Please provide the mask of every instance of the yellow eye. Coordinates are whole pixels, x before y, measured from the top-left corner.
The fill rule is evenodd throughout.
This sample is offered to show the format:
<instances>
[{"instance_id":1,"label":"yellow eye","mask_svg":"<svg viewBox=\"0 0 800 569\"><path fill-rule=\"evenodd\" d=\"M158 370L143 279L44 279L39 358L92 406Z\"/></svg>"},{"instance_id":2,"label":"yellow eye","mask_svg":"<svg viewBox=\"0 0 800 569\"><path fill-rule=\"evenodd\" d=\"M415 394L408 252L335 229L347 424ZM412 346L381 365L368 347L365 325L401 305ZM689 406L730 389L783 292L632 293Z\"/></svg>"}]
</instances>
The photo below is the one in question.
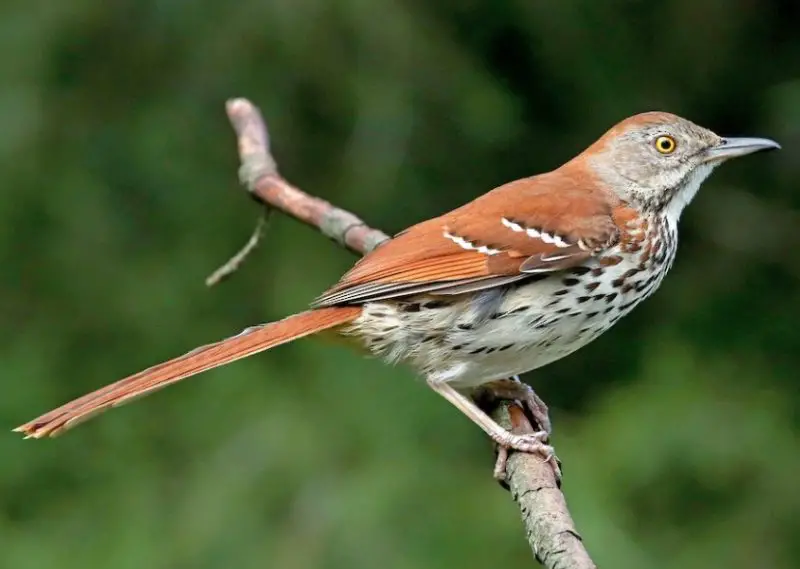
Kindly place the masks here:
<instances>
[{"instance_id":1,"label":"yellow eye","mask_svg":"<svg viewBox=\"0 0 800 569\"><path fill-rule=\"evenodd\" d=\"M658 152L665 154L670 154L675 151L676 146L676 142L674 138L668 135L664 135L658 137L655 142L655 146Z\"/></svg>"}]
</instances>

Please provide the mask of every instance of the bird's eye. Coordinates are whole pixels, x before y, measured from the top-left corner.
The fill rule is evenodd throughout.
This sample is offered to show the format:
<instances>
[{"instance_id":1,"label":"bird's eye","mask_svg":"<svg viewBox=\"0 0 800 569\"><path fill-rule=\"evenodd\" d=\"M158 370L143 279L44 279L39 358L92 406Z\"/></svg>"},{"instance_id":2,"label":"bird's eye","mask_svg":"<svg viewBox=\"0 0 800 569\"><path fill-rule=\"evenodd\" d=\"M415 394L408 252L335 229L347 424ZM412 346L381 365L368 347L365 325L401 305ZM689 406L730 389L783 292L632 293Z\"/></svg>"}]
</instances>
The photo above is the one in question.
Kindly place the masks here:
<instances>
[{"instance_id":1,"label":"bird's eye","mask_svg":"<svg viewBox=\"0 0 800 569\"><path fill-rule=\"evenodd\" d=\"M662 154L671 154L676 148L676 142L674 138L667 135L663 135L658 137L655 141L655 146L658 152Z\"/></svg>"}]
</instances>

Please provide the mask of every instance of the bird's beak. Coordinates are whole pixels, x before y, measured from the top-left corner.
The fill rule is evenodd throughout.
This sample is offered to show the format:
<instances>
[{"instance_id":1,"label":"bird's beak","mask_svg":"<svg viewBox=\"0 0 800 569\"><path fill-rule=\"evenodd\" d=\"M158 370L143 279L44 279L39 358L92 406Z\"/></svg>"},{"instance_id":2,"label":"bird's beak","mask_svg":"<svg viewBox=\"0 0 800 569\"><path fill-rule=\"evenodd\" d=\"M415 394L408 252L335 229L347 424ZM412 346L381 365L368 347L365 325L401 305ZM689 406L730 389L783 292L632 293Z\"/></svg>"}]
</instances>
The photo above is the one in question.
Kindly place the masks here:
<instances>
[{"instance_id":1,"label":"bird's beak","mask_svg":"<svg viewBox=\"0 0 800 569\"><path fill-rule=\"evenodd\" d=\"M778 149L782 148L778 143L772 140L763 138L757 138L742 137L738 138L722 138L718 144L707 149L705 153L705 162L718 162L764 150Z\"/></svg>"}]
</instances>

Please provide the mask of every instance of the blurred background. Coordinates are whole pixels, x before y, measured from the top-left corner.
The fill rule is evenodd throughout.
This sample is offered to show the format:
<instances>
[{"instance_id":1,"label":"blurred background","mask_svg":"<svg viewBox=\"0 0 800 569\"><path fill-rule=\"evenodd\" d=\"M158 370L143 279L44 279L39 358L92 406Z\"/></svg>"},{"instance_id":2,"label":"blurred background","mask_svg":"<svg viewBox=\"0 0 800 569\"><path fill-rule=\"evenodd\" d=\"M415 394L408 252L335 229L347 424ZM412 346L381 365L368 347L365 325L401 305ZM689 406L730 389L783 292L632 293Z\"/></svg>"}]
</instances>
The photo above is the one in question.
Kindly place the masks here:
<instances>
[{"instance_id":1,"label":"blurred background","mask_svg":"<svg viewBox=\"0 0 800 569\"><path fill-rule=\"evenodd\" d=\"M673 111L725 135L769 136L783 143L784 151L746 158L719 169L684 216L678 262L658 293L593 345L526 378L551 405L566 495L589 550L601 566L621 568L795 568L800 551L800 355L800 153L800 7L790 0L546 1L241 0L28 1L0 6L0 224L2 353L0 357L0 566L12 568L312 568L525 567L533 565L516 506L491 478L492 446L478 429L402 367L393 369L337 346L308 340L213 372L106 415L57 440L25 442L8 430L60 403L167 357L303 308L355 261L352 256L293 220L277 215L263 244L232 280L208 290L203 279L246 240L260 211L237 185L238 158L223 106L228 97L247 96L265 112L281 172L296 185L355 212L389 233L454 207L505 181L551 169L571 157L626 115L653 109Z\"/></svg>"}]
</instances>

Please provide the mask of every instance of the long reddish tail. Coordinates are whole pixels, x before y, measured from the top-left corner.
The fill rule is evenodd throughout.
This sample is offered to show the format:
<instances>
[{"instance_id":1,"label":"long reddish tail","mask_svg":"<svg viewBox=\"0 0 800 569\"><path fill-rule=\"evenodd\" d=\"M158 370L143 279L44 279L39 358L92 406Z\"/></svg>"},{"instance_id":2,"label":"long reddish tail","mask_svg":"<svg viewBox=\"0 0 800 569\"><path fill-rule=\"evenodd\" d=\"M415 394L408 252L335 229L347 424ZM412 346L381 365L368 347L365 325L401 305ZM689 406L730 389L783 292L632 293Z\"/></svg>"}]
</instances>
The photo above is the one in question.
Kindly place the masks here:
<instances>
[{"instance_id":1,"label":"long reddish tail","mask_svg":"<svg viewBox=\"0 0 800 569\"><path fill-rule=\"evenodd\" d=\"M361 307L333 307L313 310L297 314L279 321L249 328L238 335L215 343L200 347L184 355L151 367L70 402L39 417L15 429L28 437L39 438L57 435L101 412L157 390L175 382L311 334L344 324L357 318L361 311Z\"/></svg>"}]
</instances>

